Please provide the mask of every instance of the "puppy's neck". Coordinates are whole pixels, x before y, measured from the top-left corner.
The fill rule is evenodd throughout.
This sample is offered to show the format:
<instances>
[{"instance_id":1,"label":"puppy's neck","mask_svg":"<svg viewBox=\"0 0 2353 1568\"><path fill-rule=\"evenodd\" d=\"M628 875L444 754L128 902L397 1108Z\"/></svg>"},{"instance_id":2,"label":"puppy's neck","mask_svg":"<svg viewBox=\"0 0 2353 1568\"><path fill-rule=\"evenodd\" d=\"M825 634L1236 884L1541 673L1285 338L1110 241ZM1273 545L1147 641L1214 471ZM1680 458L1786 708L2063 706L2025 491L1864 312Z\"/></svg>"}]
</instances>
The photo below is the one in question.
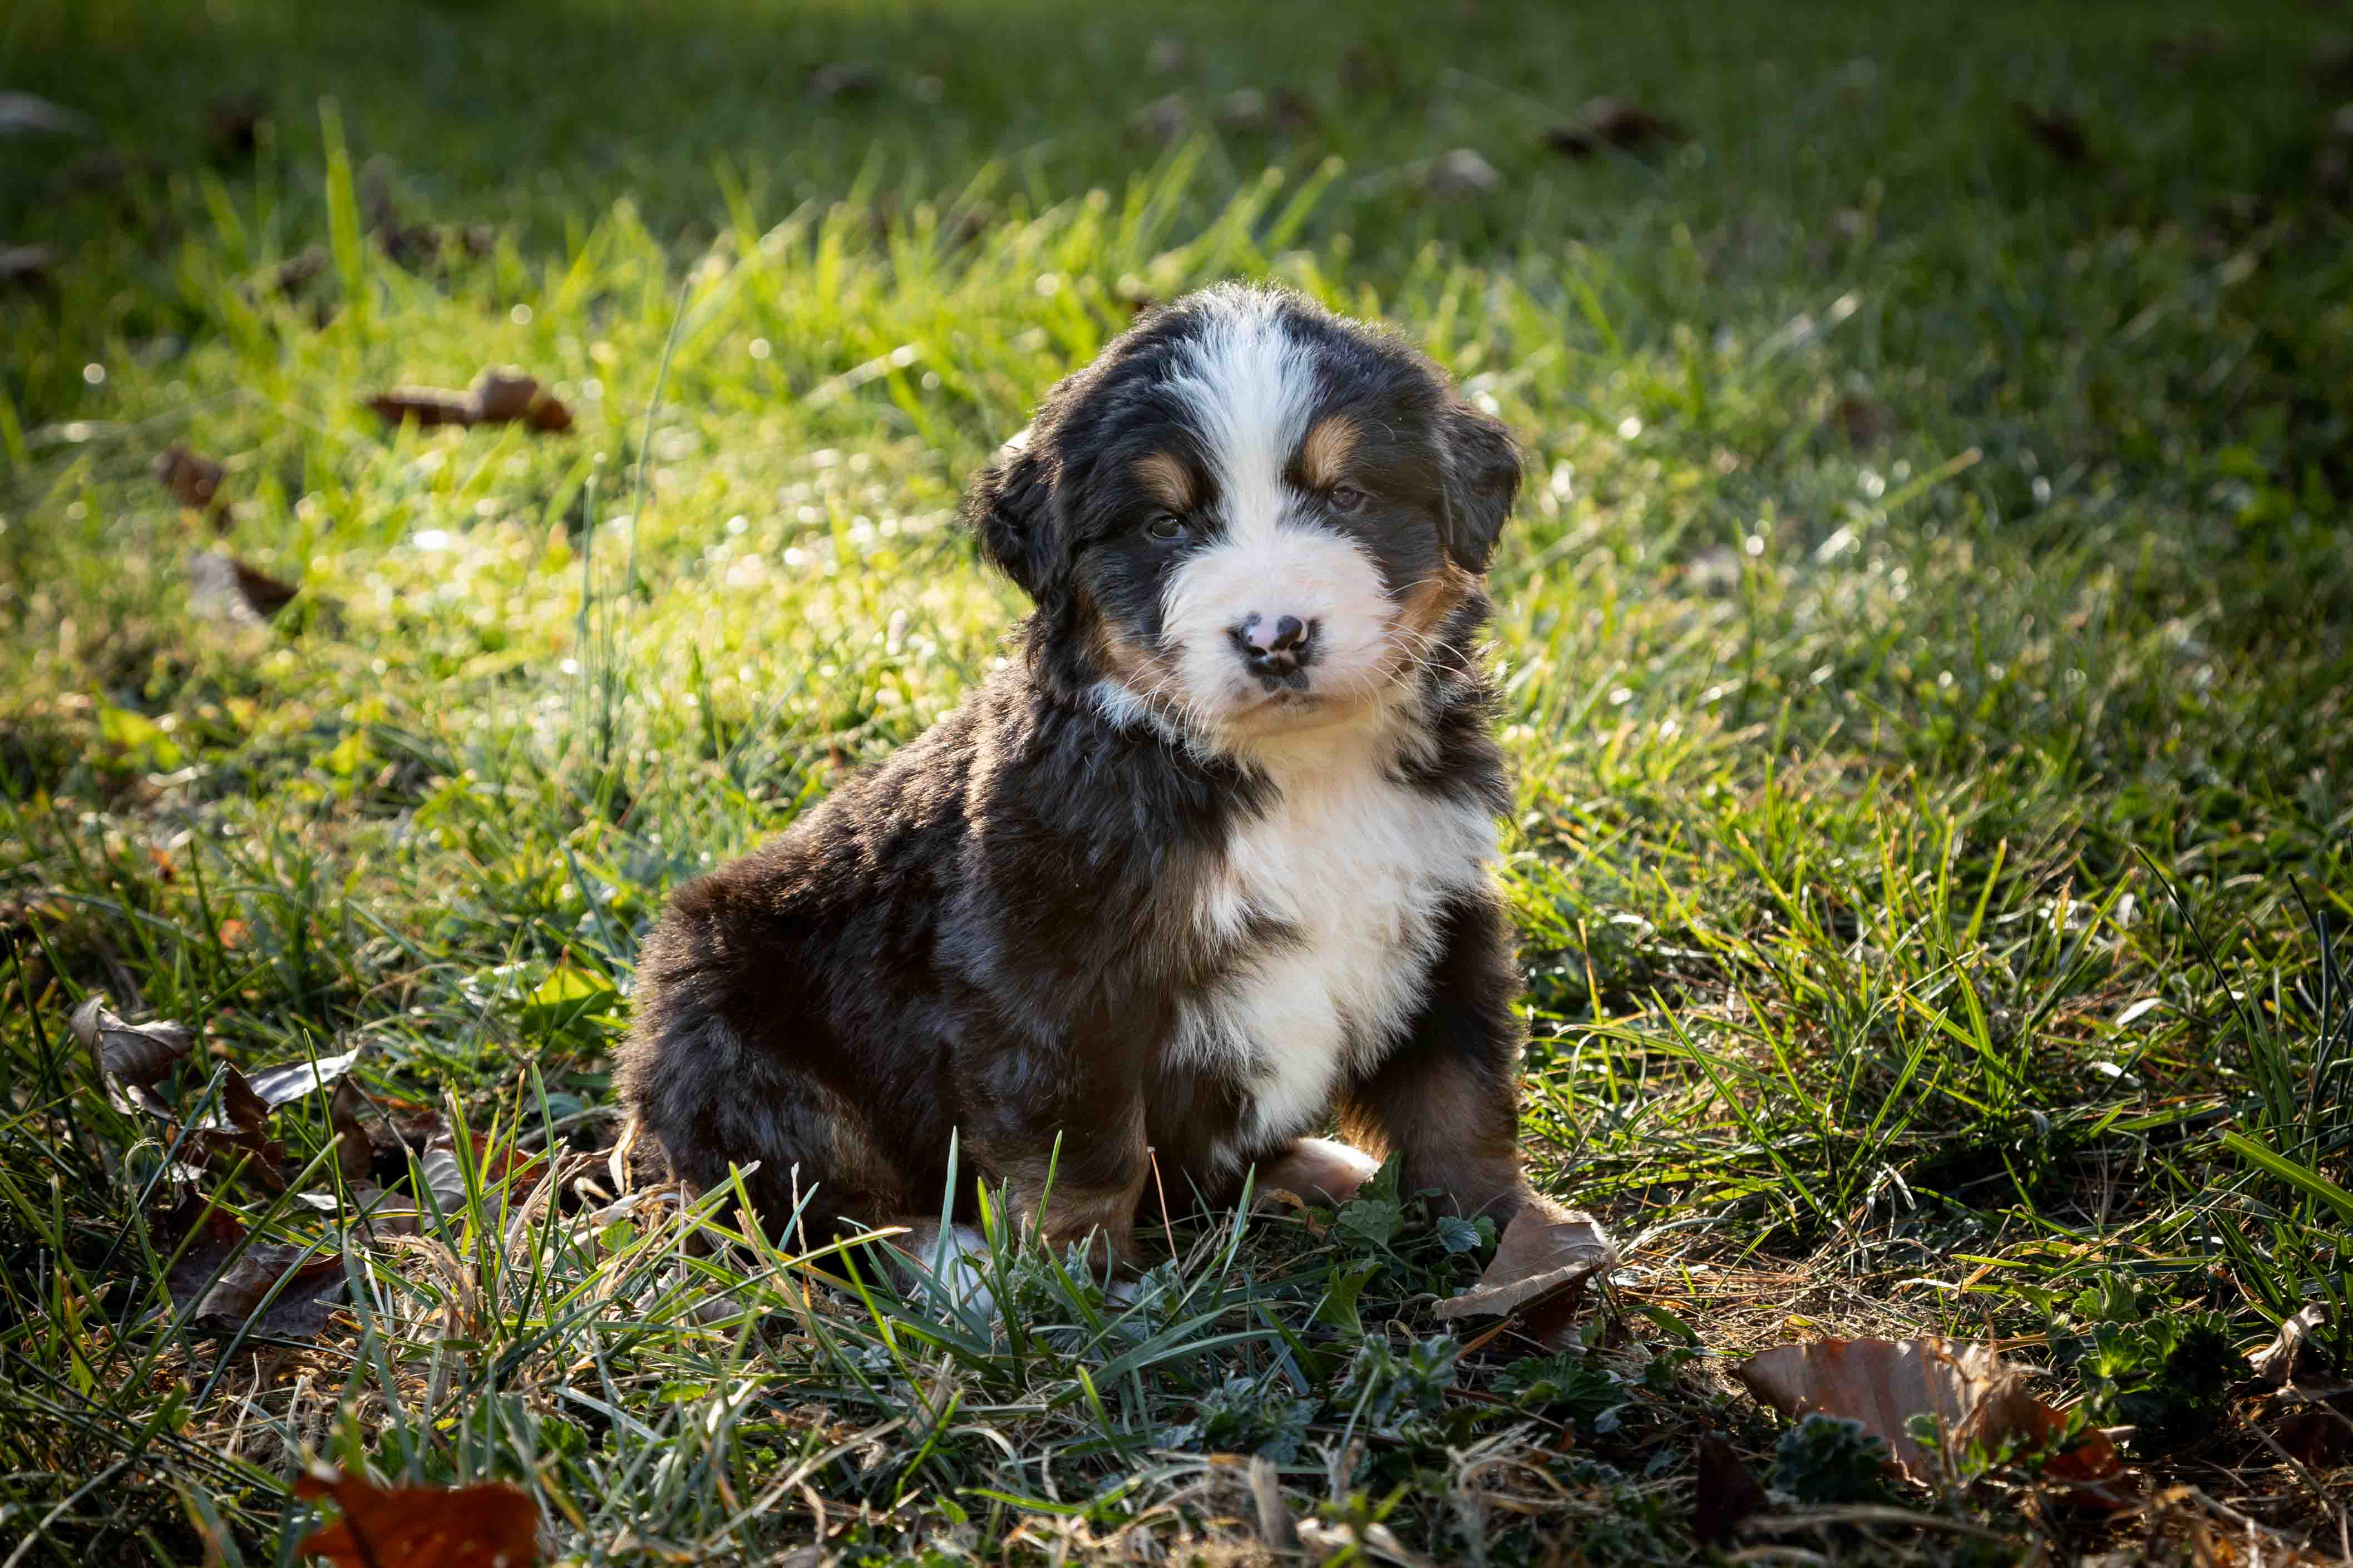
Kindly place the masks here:
<instances>
[{"instance_id":1,"label":"puppy's neck","mask_svg":"<svg viewBox=\"0 0 2353 1568\"><path fill-rule=\"evenodd\" d=\"M1280 785L1289 780L1366 767L1383 767L1412 745L1427 718L1421 691L1406 689L1352 709L1325 724L1242 738L1198 731L1119 682L1103 678L1088 689L1087 702L1113 729L1134 737L1148 737L1199 761L1239 763L1264 773Z\"/></svg>"}]
</instances>

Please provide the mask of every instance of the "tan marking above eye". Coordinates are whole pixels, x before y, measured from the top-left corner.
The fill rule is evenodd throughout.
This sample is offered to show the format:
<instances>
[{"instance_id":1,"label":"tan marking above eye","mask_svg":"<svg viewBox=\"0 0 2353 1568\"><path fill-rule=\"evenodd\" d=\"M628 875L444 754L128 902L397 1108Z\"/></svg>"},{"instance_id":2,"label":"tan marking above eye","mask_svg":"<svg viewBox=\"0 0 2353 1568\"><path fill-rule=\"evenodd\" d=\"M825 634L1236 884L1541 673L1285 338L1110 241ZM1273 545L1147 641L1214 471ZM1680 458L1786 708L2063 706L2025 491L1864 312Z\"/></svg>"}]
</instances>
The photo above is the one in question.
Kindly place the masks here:
<instances>
[{"instance_id":1,"label":"tan marking above eye","mask_svg":"<svg viewBox=\"0 0 2353 1568\"><path fill-rule=\"evenodd\" d=\"M1301 471L1308 488L1320 490L1333 488L1344 479L1347 463L1356 447L1360 434L1355 420L1346 415L1335 414L1320 420L1308 433L1302 444L1299 458Z\"/></svg>"},{"instance_id":2,"label":"tan marking above eye","mask_svg":"<svg viewBox=\"0 0 2353 1568\"><path fill-rule=\"evenodd\" d=\"M1195 504L1194 486L1189 469L1174 456L1166 452L1154 452L1139 459L1135 467L1139 480L1160 500L1173 510L1185 512Z\"/></svg>"}]
</instances>

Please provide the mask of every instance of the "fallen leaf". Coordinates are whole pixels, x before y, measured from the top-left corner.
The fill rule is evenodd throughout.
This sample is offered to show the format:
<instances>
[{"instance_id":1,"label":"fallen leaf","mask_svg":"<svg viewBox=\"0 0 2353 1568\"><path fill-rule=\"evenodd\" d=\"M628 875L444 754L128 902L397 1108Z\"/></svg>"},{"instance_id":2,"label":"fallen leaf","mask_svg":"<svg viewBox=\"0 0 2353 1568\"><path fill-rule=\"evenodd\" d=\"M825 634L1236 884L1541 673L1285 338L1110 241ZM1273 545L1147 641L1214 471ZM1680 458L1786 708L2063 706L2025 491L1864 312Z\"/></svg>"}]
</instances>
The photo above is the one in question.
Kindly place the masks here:
<instances>
[{"instance_id":1,"label":"fallen leaf","mask_svg":"<svg viewBox=\"0 0 2353 1568\"><path fill-rule=\"evenodd\" d=\"M427 428L446 425L472 426L479 416L469 395L423 387L396 387L366 399L367 405L380 418L392 425L409 420Z\"/></svg>"},{"instance_id":2,"label":"fallen leaf","mask_svg":"<svg viewBox=\"0 0 2353 1568\"><path fill-rule=\"evenodd\" d=\"M311 1338L323 1332L343 1282L342 1254L310 1245L267 1243L252 1246L205 1289L191 1321L192 1328L216 1334L233 1334L241 1329L280 1338Z\"/></svg>"},{"instance_id":3,"label":"fallen leaf","mask_svg":"<svg viewBox=\"0 0 2353 1568\"><path fill-rule=\"evenodd\" d=\"M259 96L249 95L214 100L206 106L206 139L214 160L222 163L240 162L251 158L257 150L259 125L268 107Z\"/></svg>"},{"instance_id":4,"label":"fallen leaf","mask_svg":"<svg viewBox=\"0 0 2353 1568\"><path fill-rule=\"evenodd\" d=\"M2063 110L2040 109L2023 102L2014 102L2013 112L2027 133L2065 164L2079 166L2091 162L2090 142L2081 121Z\"/></svg>"},{"instance_id":5,"label":"fallen leaf","mask_svg":"<svg viewBox=\"0 0 2353 1568\"><path fill-rule=\"evenodd\" d=\"M2323 1357L2313 1337L2327 1324L2329 1315L2327 1302L2313 1302L2282 1322L2274 1341L2249 1357L2253 1375L2274 1386L2296 1381L2300 1373L2315 1370Z\"/></svg>"},{"instance_id":6,"label":"fallen leaf","mask_svg":"<svg viewBox=\"0 0 2353 1568\"><path fill-rule=\"evenodd\" d=\"M823 101L868 98L880 91L885 80L880 68L864 62L847 61L829 64L812 72L806 82L810 96Z\"/></svg>"},{"instance_id":7,"label":"fallen leaf","mask_svg":"<svg viewBox=\"0 0 2353 1568\"><path fill-rule=\"evenodd\" d=\"M1216 122L1222 130L1243 131L1262 128L1271 119L1270 102L1266 92L1254 88L1241 88L1228 93L1219 100L1213 114Z\"/></svg>"},{"instance_id":8,"label":"fallen leaf","mask_svg":"<svg viewBox=\"0 0 2353 1568\"><path fill-rule=\"evenodd\" d=\"M0 136L22 136L37 134L86 135L93 126L89 117L26 91L0 91Z\"/></svg>"},{"instance_id":9,"label":"fallen leaf","mask_svg":"<svg viewBox=\"0 0 2353 1568\"><path fill-rule=\"evenodd\" d=\"M570 410L527 374L511 368L485 370L470 391L462 394L430 388L397 387L367 399L368 406L388 424L412 420L423 426L457 426L522 421L536 431L556 434L570 429L574 422Z\"/></svg>"},{"instance_id":10,"label":"fallen leaf","mask_svg":"<svg viewBox=\"0 0 2353 1568\"><path fill-rule=\"evenodd\" d=\"M249 1155L245 1172L275 1190L282 1190L283 1146L270 1135L271 1107L254 1089L243 1072L232 1064L224 1064L219 1109L189 1124L189 1142L208 1163L228 1167Z\"/></svg>"},{"instance_id":11,"label":"fallen leaf","mask_svg":"<svg viewBox=\"0 0 2353 1568\"><path fill-rule=\"evenodd\" d=\"M1923 1484L1935 1484L1943 1474L1935 1458L1909 1435L1908 1422L1915 1415L1932 1414L1957 1442L1979 1441L1989 1448L2011 1438L2047 1443L2063 1430L2067 1418L2033 1397L2021 1371L2003 1363L1989 1345L1934 1338L1901 1341L1828 1339L1769 1350L1733 1368L1731 1373L1757 1398L1793 1418L1816 1411L1855 1421L1887 1445L1892 1463ZM2108 1438L2094 1430L2045 1466L2045 1473L2084 1484L2120 1476L2123 1466Z\"/></svg>"},{"instance_id":12,"label":"fallen leaf","mask_svg":"<svg viewBox=\"0 0 2353 1568\"><path fill-rule=\"evenodd\" d=\"M1720 1545L1729 1541L1741 1522L1768 1506L1766 1489L1725 1438L1715 1433L1704 1433L1697 1438L1692 1524L1694 1534L1703 1544Z\"/></svg>"},{"instance_id":13,"label":"fallen leaf","mask_svg":"<svg viewBox=\"0 0 2353 1568\"><path fill-rule=\"evenodd\" d=\"M1505 1228L1493 1258L1472 1289L1439 1302L1433 1310L1441 1319L1518 1313L1531 1336L1549 1342L1566 1329L1592 1275L1617 1265L1618 1250L1599 1224L1590 1214L1569 1210L1540 1197L1525 1205Z\"/></svg>"},{"instance_id":14,"label":"fallen leaf","mask_svg":"<svg viewBox=\"0 0 2353 1568\"><path fill-rule=\"evenodd\" d=\"M338 1169L348 1184L367 1180L373 1169L374 1152L367 1124L375 1109L355 1080L346 1078L338 1083L329 1106L330 1125L339 1140L336 1150Z\"/></svg>"},{"instance_id":15,"label":"fallen leaf","mask_svg":"<svg viewBox=\"0 0 2353 1568\"><path fill-rule=\"evenodd\" d=\"M254 1069L248 1077L252 1090L267 1107L274 1109L340 1080L361 1058L364 1047L355 1047L350 1051L316 1059L282 1063Z\"/></svg>"},{"instance_id":16,"label":"fallen leaf","mask_svg":"<svg viewBox=\"0 0 2353 1568\"><path fill-rule=\"evenodd\" d=\"M314 244L278 265L269 275L271 289L280 296L293 297L326 270L331 257L325 247Z\"/></svg>"},{"instance_id":17,"label":"fallen leaf","mask_svg":"<svg viewBox=\"0 0 2353 1568\"><path fill-rule=\"evenodd\" d=\"M188 571L190 608L201 616L259 626L286 607L300 592L299 586L269 575L219 550L198 552L191 561Z\"/></svg>"},{"instance_id":18,"label":"fallen leaf","mask_svg":"<svg viewBox=\"0 0 2353 1568\"><path fill-rule=\"evenodd\" d=\"M227 471L221 463L195 453L184 445L174 443L157 457L154 466L155 477L182 506L202 511L212 507Z\"/></svg>"},{"instance_id":19,"label":"fallen leaf","mask_svg":"<svg viewBox=\"0 0 2353 1568\"><path fill-rule=\"evenodd\" d=\"M1887 430L1888 421L1883 409L1871 400L1853 395L1841 396L1831 412L1831 422L1852 447L1861 450L1876 445Z\"/></svg>"},{"instance_id":20,"label":"fallen leaf","mask_svg":"<svg viewBox=\"0 0 2353 1568\"><path fill-rule=\"evenodd\" d=\"M0 247L0 282L14 287L31 289L47 283L55 262L55 255L47 247L40 245L12 245Z\"/></svg>"},{"instance_id":21,"label":"fallen leaf","mask_svg":"<svg viewBox=\"0 0 2353 1568\"><path fill-rule=\"evenodd\" d=\"M1628 100L1603 97L1588 103L1576 121L1546 132L1545 141L1552 150L1577 159L1590 158L1605 146L1631 153L1655 142L1679 142L1685 134L1677 123Z\"/></svg>"},{"instance_id":22,"label":"fallen leaf","mask_svg":"<svg viewBox=\"0 0 2353 1568\"><path fill-rule=\"evenodd\" d=\"M1485 158L1472 148L1457 148L1435 160L1425 178L1425 184L1433 194L1453 200L1495 190L1502 184L1502 176Z\"/></svg>"},{"instance_id":23,"label":"fallen leaf","mask_svg":"<svg viewBox=\"0 0 2353 1568\"><path fill-rule=\"evenodd\" d=\"M531 1568L538 1560L539 1506L526 1491L506 1481L489 1481L451 1489L434 1487L379 1487L365 1479L345 1476L329 1468L316 1467L295 1480L296 1496L307 1499L331 1498L341 1510L341 1520L311 1531L301 1543L303 1553L327 1557L341 1568Z\"/></svg>"},{"instance_id":24,"label":"fallen leaf","mask_svg":"<svg viewBox=\"0 0 2353 1568\"><path fill-rule=\"evenodd\" d=\"M169 1110L152 1090L193 1047L194 1033L187 1026L169 1019L132 1025L112 1012L103 993L90 996L69 1017L69 1027L90 1054L117 1110L128 1113L136 1109L160 1117Z\"/></svg>"},{"instance_id":25,"label":"fallen leaf","mask_svg":"<svg viewBox=\"0 0 2353 1568\"><path fill-rule=\"evenodd\" d=\"M1145 105L1131 118L1128 128L1131 134L1163 144L1173 142L1187 133L1192 123L1192 109L1182 93L1172 93Z\"/></svg>"}]
</instances>

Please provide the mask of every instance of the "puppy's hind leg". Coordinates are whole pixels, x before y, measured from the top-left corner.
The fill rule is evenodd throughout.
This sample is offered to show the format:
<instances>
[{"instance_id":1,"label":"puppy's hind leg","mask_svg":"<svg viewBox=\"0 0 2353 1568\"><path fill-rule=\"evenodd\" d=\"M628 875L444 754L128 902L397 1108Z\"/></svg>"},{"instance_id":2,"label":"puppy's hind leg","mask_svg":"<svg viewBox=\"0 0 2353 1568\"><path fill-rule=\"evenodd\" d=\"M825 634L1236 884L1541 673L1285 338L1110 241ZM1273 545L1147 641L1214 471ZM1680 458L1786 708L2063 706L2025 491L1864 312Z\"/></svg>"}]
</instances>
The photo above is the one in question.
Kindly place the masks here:
<instances>
[{"instance_id":1,"label":"puppy's hind leg","mask_svg":"<svg viewBox=\"0 0 2353 1568\"><path fill-rule=\"evenodd\" d=\"M1273 1157L1258 1163L1254 1190L1261 1194L1272 1189L1291 1193L1313 1204L1334 1205L1348 1201L1380 1167L1378 1159L1347 1143L1316 1137L1301 1137Z\"/></svg>"}]
</instances>

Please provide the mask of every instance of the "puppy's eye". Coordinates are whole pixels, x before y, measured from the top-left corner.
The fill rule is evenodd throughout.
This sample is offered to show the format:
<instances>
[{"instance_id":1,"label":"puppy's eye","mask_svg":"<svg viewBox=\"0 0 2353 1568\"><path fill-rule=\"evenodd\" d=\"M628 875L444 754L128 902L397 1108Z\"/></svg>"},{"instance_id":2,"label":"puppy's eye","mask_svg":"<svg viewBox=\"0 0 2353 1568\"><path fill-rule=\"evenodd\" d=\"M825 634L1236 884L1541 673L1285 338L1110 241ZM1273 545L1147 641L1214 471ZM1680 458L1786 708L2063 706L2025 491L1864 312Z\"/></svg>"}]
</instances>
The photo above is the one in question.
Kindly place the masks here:
<instances>
[{"instance_id":1,"label":"puppy's eye","mask_svg":"<svg viewBox=\"0 0 2353 1568\"><path fill-rule=\"evenodd\" d=\"M1182 519L1173 514L1164 513L1155 517L1145 524L1145 532L1151 539L1159 542L1175 542L1184 538L1189 530Z\"/></svg>"},{"instance_id":2,"label":"puppy's eye","mask_svg":"<svg viewBox=\"0 0 2353 1568\"><path fill-rule=\"evenodd\" d=\"M1344 512L1353 512L1362 510L1369 501L1370 498L1366 492L1355 487L1343 484L1332 488L1326 493L1327 500L1334 508Z\"/></svg>"}]
</instances>

